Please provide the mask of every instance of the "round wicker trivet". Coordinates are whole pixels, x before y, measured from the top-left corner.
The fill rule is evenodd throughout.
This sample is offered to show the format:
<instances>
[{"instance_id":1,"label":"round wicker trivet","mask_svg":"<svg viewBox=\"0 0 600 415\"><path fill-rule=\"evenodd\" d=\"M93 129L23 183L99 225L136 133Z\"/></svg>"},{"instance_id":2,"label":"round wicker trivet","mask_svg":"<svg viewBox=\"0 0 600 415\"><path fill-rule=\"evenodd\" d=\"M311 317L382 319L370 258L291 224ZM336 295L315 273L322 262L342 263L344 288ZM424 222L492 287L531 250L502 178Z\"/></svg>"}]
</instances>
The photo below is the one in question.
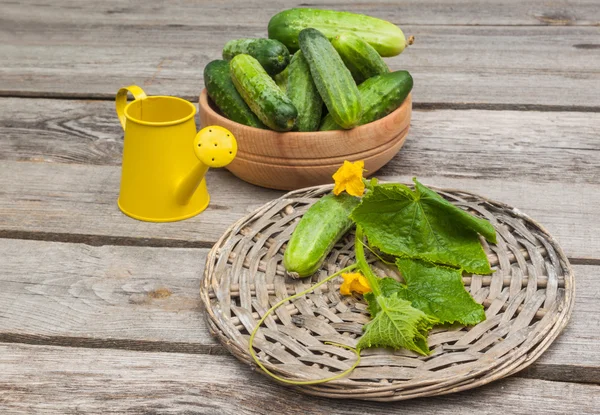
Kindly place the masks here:
<instances>
[{"instance_id":1,"label":"round wicker trivet","mask_svg":"<svg viewBox=\"0 0 600 415\"><path fill-rule=\"evenodd\" d=\"M491 276L463 275L465 286L476 300L485 306L487 320L473 327L452 326L435 328L429 336L430 356L424 357L405 350L369 349L361 351L361 364L345 378L321 384L295 387L306 393L328 397L391 401L456 392L485 384L523 369L537 359L566 326L571 313L574 296L574 276L568 260L555 240L538 224L514 208L462 191L433 188L441 195L455 205L490 221L497 230L497 245L483 244L494 272ZM328 185L294 191L268 203L229 228L209 253L201 288L201 296L211 331L231 353L244 362L254 365L248 350L249 335L262 315L279 300L301 291L354 261L353 236L348 234L333 250L320 270L311 279L293 280L285 275L282 258L286 243L302 214L319 198L333 188ZM365 303L360 297L346 297L339 294L340 278L336 278L312 292L279 308L265 320L254 341L254 347L266 368L282 377L305 380L327 378L350 368L356 357L353 352L325 343L332 342L355 347L363 325L370 320ZM383 264L374 260L373 267L382 276L395 272Z\"/></svg>"}]
</instances>

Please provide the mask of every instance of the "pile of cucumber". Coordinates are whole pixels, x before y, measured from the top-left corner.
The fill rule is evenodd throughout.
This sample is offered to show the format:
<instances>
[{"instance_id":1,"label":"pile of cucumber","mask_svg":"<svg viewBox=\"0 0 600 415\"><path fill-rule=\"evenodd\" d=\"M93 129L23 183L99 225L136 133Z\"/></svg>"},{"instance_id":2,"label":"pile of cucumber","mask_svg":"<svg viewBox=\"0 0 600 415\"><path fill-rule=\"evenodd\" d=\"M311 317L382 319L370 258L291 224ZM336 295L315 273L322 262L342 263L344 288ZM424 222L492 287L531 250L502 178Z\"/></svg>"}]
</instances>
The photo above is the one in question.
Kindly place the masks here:
<instances>
[{"instance_id":1,"label":"pile of cucumber","mask_svg":"<svg viewBox=\"0 0 600 415\"><path fill-rule=\"evenodd\" d=\"M407 71L391 72L381 57L395 56L403 51L407 43L402 30L389 22L368 16L348 12L303 8L284 10L272 17L268 26L268 39L239 39L228 41L223 50L223 59L210 62L204 69L205 85L209 96L224 116L236 122L253 127L281 131L300 131L304 132L349 129L372 122L385 116L399 107L413 88L413 79Z\"/></svg>"}]
</instances>

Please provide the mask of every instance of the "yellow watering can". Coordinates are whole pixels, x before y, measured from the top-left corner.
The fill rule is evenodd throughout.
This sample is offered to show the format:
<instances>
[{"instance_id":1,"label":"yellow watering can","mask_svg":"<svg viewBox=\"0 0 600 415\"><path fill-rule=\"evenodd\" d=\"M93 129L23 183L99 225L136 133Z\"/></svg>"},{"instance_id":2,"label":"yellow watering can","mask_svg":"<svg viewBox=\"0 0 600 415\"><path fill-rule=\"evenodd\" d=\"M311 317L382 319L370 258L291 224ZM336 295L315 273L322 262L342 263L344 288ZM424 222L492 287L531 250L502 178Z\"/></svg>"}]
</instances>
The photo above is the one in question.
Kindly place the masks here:
<instances>
[{"instance_id":1,"label":"yellow watering can","mask_svg":"<svg viewBox=\"0 0 600 415\"><path fill-rule=\"evenodd\" d=\"M205 175L209 167L224 167L233 160L237 151L237 143L232 133L221 126L208 126L196 134L195 114L197 108L188 101L176 97L166 96L147 96L140 87L134 85L119 89L116 98L116 111L122 126L125 131L120 192L118 203L120 210L127 215L138 220L154 222L165 222L181 220L192 217L203 211L209 205L209 196L206 186ZM128 91L134 96L135 100L127 104Z\"/></svg>"}]
</instances>

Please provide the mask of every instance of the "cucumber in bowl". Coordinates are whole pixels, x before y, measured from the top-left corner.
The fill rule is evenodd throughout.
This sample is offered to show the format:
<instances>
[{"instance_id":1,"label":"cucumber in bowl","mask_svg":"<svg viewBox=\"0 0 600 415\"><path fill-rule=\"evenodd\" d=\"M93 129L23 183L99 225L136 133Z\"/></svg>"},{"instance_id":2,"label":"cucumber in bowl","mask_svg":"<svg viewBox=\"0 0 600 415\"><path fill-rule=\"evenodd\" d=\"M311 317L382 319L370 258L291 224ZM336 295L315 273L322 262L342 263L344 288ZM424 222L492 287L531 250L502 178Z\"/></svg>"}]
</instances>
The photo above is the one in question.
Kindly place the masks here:
<instances>
[{"instance_id":1,"label":"cucumber in bowl","mask_svg":"<svg viewBox=\"0 0 600 415\"><path fill-rule=\"evenodd\" d=\"M373 76L390 72L389 68L375 49L360 37L350 32L346 32L335 37L331 42L334 47L351 73L357 84L361 83Z\"/></svg>"},{"instance_id":2,"label":"cucumber in bowl","mask_svg":"<svg viewBox=\"0 0 600 415\"><path fill-rule=\"evenodd\" d=\"M230 61L235 56L241 54L247 54L255 58L263 67L268 74L273 76L284 70L288 65L291 58L288 49L280 42L274 39L267 39L260 38L256 39L235 39L227 42L222 51L223 59Z\"/></svg>"},{"instance_id":3,"label":"cucumber in bowl","mask_svg":"<svg viewBox=\"0 0 600 415\"><path fill-rule=\"evenodd\" d=\"M229 62L222 60L215 60L208 63L204 70L204 80L208 95L225 117L233 121L256 128L267 128L250 109L236 89L231 78L230 73Z\"/></svg>"},{"instance_id":4,"label":"cucumber in bowl","mask_svg":"<svg viewBox=\"0 0 600 415\"><path fill-rule=\"evenodd\" d=\"M345 129L349 129L357 125L362 113L359 93L355 82L350 72L344 64L341 58L328 39L319 30L308 28L301 31L299 35L299 40L302 53L308 63L312 77L317 89L331 116L339 126Z\"/></svg>"},{"instance_id":5,"label":"cucumber in bowl","mask_svg":"<svg viewBox=\"0 0 600 415\"><path fill-rule=\"evenodd\" d=\"M383 57L396 56L404 50L407 44L404 34L400 28L387 21L369 16L349 12L304 8L292 8L278 13L271 18L268 25L268 38L279 40L293 53L300 48L298 37L300 32L309 27L319 30L331 41L338 35L345 32L352 32L366 41Z\"/></svg>"},{"instance_id":6,"label":"cucumber in bowl","mask_svg":"<svg viewBox=\"0 0 600 415\"><path fill-rule=\"evenodd\" d=\"M293 131L309 132L318 130L321 120L323 101L312 78L309 66L301 51L297 51L293 57L291 62L286 71L289 71L286 89L287 94L298 111L298 117Z\"/></svg>"},{"instance_id":7,"label":"cucumber in bowl","mask_svg":"<svg viewBox=\"0 0 600 415\"><path fill-rule=\"evenodd\" d=\"M397 71L389 73L383 74L372 77L363 82L358 88L360 94L363 111L361 118L357 125L363 125L377 120L389 114L398 108L404 101L412 89L413 85L413 79L408 71ZM324 118L319 131L339 130L343 128L337 124L333 117L327 114Z\"/></svg>"},{"instance_id":8,"label":"cucumber in bowl","mask_svg":"<svg viewBox=\"0 0 600 415\"><path fill-rule=\"evenodd\" d=\"M270 128L276 131L288 131L292 129L295 124L298 113L291 101L268 74L256 59L249 55L241 54L236 56L231 60L230 65L231 77L236 89L253 112L262 122Z\"/></svg>"}]
</instances>

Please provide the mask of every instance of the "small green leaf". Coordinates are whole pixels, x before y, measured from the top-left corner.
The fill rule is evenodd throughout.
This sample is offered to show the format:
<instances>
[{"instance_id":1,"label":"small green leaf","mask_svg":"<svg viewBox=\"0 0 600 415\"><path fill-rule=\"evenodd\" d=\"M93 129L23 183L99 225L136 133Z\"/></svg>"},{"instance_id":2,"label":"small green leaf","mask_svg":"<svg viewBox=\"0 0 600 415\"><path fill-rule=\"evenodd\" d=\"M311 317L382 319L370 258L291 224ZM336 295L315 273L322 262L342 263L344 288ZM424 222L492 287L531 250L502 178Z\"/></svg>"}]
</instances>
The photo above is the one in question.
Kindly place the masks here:
<instances>
[{"instance_id":1,"label":"small green leaf","mask_svg":"<svg viewBox=\"0 0 600 415\"><path fill-rule=\"evenodd\" d=\"M474 325L486 319L483 306L475 302L469 293L465 290L462 280L462 271L433 264L418 260L399 258L396 262L407 285L402 284L391 278L384 278L378 282L384 296L388 296L397 293L400 298L410 301L412 306L439 320L441 324L458 322L464 325Z\"/></svg>"},{"instance_id":2,"label":"small green leaf","mask_svg":"<svg viewBox=\"0 0 600 415\"><path fill-rule=\"evenodd\" d=\"M399 298L397 292L388 297L382 295L377 297L371 295L365 297L369 303L369 310L375 311L371 321L363 327L365 331L357 346L358 350L371 347L390 347L395 349L404 348L411 350L423 355L429 355L429 348L427 344L427 335L437 320L428 316L421 311L411 306L410 302Z\"/></svg>"},{"instance_id":3,"label":"small green leaf","mask_svg":"<svg viewBox=\"0 0 600 415\"><path fill-rule=\"evenodd\" d=\"M488 274L492 272L478 236L478 232L491 242L496 242L495 230L488 221L473 216L448 202L436 193L421 184L415 179L415 191L401 184L386 184L377 186L363 197L360 205L353 210L351 217L358 226L362 227L370 243L384 252L395 256L417 258L440 264L445 264L462 268L468 272L479 274Z\"/></svg>"}]
</instances>

